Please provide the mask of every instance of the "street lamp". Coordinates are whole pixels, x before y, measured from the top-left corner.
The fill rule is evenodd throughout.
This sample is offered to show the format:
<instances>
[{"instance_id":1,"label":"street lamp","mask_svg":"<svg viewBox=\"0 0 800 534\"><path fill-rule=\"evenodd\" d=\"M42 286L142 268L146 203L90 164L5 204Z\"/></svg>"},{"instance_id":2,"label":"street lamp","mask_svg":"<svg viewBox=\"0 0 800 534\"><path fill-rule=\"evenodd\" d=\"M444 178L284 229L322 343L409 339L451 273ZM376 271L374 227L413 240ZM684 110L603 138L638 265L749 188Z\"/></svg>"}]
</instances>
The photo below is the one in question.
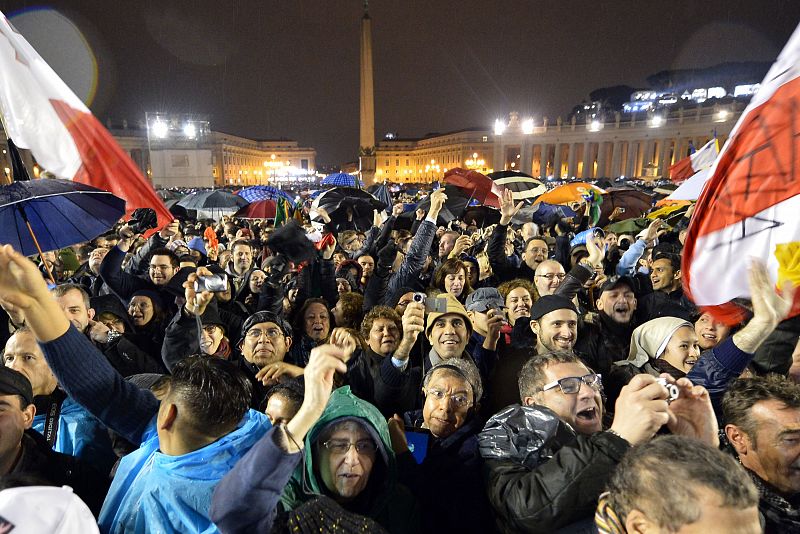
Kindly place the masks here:
<instances>
[{"instance_id":1,"label":"street lamp","mask_svg":"<svg viewBox=\"0 0 800 534\"><path fill-rule=\"evenodd\" d=\"M533 134L534 130L534 122L532 118L529 118L522 122L522 133L528 135Z\"/></svg>"}]
</instances>

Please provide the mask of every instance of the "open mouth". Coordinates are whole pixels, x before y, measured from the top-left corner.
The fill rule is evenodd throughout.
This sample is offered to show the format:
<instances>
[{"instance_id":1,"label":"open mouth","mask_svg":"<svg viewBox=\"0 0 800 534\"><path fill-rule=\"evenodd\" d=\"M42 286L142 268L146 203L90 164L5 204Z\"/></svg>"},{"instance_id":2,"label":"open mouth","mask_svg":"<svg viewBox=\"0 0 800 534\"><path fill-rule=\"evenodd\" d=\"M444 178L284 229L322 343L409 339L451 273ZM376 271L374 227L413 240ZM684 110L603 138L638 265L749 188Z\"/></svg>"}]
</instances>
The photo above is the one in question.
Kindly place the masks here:
<instances>
[{"instance_id":1,"label":"open mouth","mask_svg":"<svg viewBox=\"0 0 800 534\"><path fill-rule=\"evenodd\" d=\"M703 338L708 340L715 341L717 340L717 336L713 334L702 334L702 336Z\"/></svg>"},{"instance_id":2,"label":"open mouth","mask_svg":"<svg viewBox=\"0 0 800 534\"><path fill-rule=\"evenodd\" d=\"M596 407L591 407L593 408L588 408L577 413L576 416L577 419L584 422L590 422L596 420L598 413Z\"/></svg>"},{"instance_id":3,"label":"open mouth","mask_svg":"<svg viewBox=\"0 0 800 534\"><path fill-rule=\"evenodd\" d=\"M569 347L571 346L573 342L572 338L555 338L554 340L556 345L560 346L561 347Z\"/></svg>"}]
</instances>

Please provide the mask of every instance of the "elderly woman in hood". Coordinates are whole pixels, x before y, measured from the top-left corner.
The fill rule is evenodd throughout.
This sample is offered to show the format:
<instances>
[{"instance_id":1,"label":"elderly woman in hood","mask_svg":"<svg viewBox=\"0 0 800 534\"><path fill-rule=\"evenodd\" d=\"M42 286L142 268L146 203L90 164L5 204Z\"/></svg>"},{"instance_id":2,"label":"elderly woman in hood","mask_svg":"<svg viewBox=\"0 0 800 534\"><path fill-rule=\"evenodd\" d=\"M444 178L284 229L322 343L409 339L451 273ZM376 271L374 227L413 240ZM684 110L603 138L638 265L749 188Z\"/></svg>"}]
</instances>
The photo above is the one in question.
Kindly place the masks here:
<instances>
[{"instance_id":1,"label":"elderly woman in hood","mask_svg":"<svg viewBox=\"0 0 800 534\"><path fill-rule=\"evenodd\" d=\"M637 374L646 373L657 376L665 372L676 379L686 376L700 357L701 350L695 328L690 322L674 317L660 317L644 323L633 331L629 356L627 360L615 363L610 373L603 381L609 401L608 405L613 407L620 390Z\"/></svg>"}]
</instances>

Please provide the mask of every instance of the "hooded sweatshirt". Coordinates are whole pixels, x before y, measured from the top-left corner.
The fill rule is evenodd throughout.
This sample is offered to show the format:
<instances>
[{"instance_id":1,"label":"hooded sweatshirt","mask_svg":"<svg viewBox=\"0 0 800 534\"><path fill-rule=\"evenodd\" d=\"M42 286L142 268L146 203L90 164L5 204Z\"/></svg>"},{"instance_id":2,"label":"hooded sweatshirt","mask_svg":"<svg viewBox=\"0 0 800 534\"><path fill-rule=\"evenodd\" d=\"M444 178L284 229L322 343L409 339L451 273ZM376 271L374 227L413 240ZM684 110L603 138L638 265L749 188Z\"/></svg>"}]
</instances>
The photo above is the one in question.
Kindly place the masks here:
<instances>
[{"instance_id":1,"label":"hooded sweatshirt","mask_svg":"<svg viewBox=\"0 0 800 534\"><path fill-rule=\"evenodd\" d=\"M377 408L352 394L349 387L345 386L334 391L321 417L305 437L304 460L296 469L285 489L281 500L286 509L293 509L321 494L328 493L314 460L315 443L321 432L336 420L356 418L361 423L369 426L370 434L378 436L380 440L368 487L353 502L359 509L351 509L353 503L342 503L342 507L374 519L393 534L419 532L420 521L418 504L407 488L397 482L397 468L386 421ZM380 474L384 474L381 480L374 478ZM309 492L303 492L304 483ZM386 462L380 467L379 462Z\"/></svg>"}]
</instances>

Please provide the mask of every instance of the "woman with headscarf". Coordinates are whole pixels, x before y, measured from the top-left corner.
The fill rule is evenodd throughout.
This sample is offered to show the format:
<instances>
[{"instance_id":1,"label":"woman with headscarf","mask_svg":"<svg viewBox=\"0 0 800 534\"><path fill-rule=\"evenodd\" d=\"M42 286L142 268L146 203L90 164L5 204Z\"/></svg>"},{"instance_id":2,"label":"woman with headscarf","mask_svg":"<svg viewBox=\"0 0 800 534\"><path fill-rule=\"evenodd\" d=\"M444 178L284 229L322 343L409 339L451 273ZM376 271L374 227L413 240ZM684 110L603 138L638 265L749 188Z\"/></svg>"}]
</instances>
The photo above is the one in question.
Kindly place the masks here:
<instances>
[{"instance_id":1,"label":"woman with headscarf","mask_svg":"<svg viewBox=\"0 0 800 534\"><path fill-rule=\"evenodd\" d=\"M603 377L604 388L609 400L608 406L613 406L620 391L636 374L646 373L657 377L665 372L677 380L686 376L698 359L701 352L694 326L690 322L674 317L660 317L642 324L633 331L629 356L627 360L616 362L607 377Z\"/></svg>"},{"instance_id":2,"label":"woman with headscarf","mask_svg":"<svg viewBox=\"0 0 800 534\"><path fill-rule=\"evenodd\" d=\"M161 361L161 347L163 343L167 322L166 307L159 293L151 290L143 289L133 293L128 305L128 318L135 328L134 344L140 348L157 361Z\"/></svg>"}]
</instances>

